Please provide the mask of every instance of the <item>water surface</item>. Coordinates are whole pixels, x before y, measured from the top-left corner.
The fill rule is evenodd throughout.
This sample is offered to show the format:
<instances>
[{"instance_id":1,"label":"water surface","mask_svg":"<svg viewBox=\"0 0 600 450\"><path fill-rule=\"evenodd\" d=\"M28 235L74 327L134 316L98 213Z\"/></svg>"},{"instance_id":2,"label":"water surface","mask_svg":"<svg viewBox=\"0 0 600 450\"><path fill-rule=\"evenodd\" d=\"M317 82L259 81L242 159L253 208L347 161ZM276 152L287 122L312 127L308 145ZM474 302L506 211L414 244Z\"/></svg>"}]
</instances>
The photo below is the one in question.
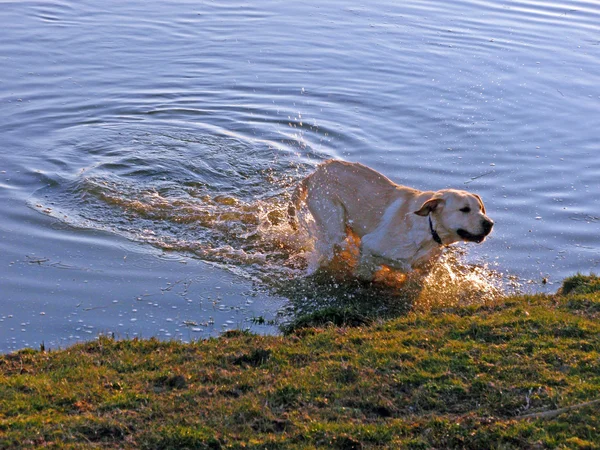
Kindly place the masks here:
<instances>
[{"instance_id":1,"label":"water surface","mask_svg":"<svg viewBox=\"0 0 600 450\"><path fill-rule=\"evenodd\" d=\"M496 225L493 236L481 246L467 245L466 263L484 266L503 279L518 279L522 287L551 292L567 274L597 270L600 259L600 162L598 158L600 59L600 8L596 2L485 1L337 2L156 2L75 1L4 1L0 3L0 203L0 352L40 344L57 347L104 332L188 340L210 336L229 328L250 328L258 332L277 332L269 322L290 302L282 283L302 279L307 242L289 237L283 214L290 189L322 160L335 158L366 163L398 182L422 189L463 188L481 194Z\"/></svg>"}]
</instances>

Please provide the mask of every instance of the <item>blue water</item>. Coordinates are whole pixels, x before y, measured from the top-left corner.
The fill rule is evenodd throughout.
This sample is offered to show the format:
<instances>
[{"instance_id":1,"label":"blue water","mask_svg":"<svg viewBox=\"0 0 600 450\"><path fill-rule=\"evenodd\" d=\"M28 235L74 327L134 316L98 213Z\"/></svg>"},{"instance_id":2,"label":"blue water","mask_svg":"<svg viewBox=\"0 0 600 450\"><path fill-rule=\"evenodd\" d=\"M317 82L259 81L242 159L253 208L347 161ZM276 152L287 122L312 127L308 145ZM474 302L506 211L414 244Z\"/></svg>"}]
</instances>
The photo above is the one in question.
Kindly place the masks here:
<instances>
[{"instance_id":1,"label":"blue water","mask_svg":"<svg viewBox=\"0 0 600 450\"><path fill-rule=\"evenodd\" d=\"M600 6L595 2L486 1L332 2L157 2L97 0L52 2L0 1L0 318L0 352L43 343L53 348L110 331L122 336L198 339L232 328L250 328L258 332L276 332L276 326L261 323L275 318L289 300L269 287L270 278L301 277L300 247L290 246L280 222L287 195L295 183L326 158L364 162L401 184L429 190L454 187L480 193L496 226L492 237L480 246L465 245L469 262L483 265L531 290L554 291L566 275L597 270L600 260L600 160L597 155L600 132Z\"/></svg>"}]
</instances>

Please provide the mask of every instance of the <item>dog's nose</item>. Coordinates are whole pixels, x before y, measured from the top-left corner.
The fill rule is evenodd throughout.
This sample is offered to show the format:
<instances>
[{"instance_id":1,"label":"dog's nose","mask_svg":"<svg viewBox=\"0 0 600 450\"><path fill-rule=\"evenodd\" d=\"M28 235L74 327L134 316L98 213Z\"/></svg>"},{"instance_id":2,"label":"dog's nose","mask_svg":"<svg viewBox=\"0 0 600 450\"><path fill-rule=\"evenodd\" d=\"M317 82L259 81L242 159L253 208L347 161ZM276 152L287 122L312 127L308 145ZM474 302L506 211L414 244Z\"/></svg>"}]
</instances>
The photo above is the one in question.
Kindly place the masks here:
<instances>
[{"instance_id":1,"label":"dog's nose","mask_svg":"<svg viewBox=\"0 0 600 450\"><path fill-rule=\"evenodd\" d=\"M494 222L490 220L486 219L482 221L482 228L485 234L487 234L491 231L494 224Z\"/></svg>"}]
</instances>

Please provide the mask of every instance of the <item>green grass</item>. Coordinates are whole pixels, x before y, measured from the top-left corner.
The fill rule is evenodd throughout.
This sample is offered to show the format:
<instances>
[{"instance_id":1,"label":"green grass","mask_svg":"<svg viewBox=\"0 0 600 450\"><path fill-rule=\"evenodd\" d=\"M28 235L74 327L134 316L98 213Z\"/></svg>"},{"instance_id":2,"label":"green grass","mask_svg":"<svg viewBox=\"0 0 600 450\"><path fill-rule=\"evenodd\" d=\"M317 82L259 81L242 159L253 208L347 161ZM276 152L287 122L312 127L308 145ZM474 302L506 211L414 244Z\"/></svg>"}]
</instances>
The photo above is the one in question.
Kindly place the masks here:
<instances>
[{"instance_id":1,"label":"green grass","mask_svg":"<svg viewBox=\"0 0 600 450\"><path fill-rule=\"evenodd\" d=\"M551 418L523 418L519 416L581 404L600 398L600 284L596 276L578 276L566 279L560 295L509 296L491 305L456 307L406 313L394 319L368 320L355 311L325 310L299 320L283 336L259 336L244 332L229 332L218 338L190 344L149 340L116 340L105 338L61 350L47 352L28 350L0 356L0 448L8 448L275 449L457 448L476 449L600 449L600 405L580 407Z\"/></svg>"}]
</instances>

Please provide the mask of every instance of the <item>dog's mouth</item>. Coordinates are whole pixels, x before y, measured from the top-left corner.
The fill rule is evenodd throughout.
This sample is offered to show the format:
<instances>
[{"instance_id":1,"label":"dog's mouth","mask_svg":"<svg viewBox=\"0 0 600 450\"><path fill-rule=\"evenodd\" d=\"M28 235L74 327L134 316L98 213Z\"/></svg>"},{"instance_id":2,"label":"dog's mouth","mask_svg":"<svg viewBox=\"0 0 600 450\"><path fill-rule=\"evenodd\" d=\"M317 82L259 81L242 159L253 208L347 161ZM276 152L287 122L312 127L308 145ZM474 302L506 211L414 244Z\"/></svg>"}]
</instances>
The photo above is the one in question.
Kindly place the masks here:
<instances>
[{"instance_id":1,"label":"dog's mouth","mask_svg":"<svg viewBox=\"0 0 600 450\"><path fill-rule=\"evenodd\" d=\"M478 234L473 234L466 230L462 229L457 229L457 233L463 240L471 242L480 243L484 241L488 233Z\"/></svg>"}]
</instances>

